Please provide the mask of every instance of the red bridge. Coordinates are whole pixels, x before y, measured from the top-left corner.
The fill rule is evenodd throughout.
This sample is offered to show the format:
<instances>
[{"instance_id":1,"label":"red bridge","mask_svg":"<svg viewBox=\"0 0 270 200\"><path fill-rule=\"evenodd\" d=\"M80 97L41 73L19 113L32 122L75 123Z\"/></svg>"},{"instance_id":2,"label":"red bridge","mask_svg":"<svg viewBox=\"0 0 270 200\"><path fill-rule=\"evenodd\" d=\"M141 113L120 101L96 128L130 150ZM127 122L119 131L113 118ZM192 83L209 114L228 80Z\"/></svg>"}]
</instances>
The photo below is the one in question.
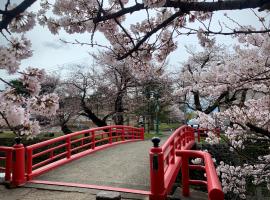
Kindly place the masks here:
<instances>
[{"instance_id":1,"label":"red bridge","mask_svg":"<svg viewBox=\"0 0 270 200\"><path fill-rule=\"evenodd\" d=\"M210 154L201 151L191 150L195 143L195 136L194 129L188 126L183 126L179 128L172 134L168 138L161 146L159 146L160 138L152 138L154 146L150 148L149 141L144 141L144 129L126 126L106 126L77 132L25 147L21 144L16 144L12 147L4 147L0 146L0 160L2 164L0 171L4 172L5 176L5 180L14 186L19 186L27 184L40 184L58 186L63 186L107 190L148 195L151 200L164 200L170 192L178 174L181 169L182 177L182 190L184 196L190 196L189 185L193 184L206 186L208 190L208 199L213 200L224 200L224 195ZM206 180L189 180L189 170L204 170L206 174ZM204 160L204 166L200 165L189 165L189 158L200 158ZM101 176L106 175L103 181Z\"/></svg>"}]
</instances>

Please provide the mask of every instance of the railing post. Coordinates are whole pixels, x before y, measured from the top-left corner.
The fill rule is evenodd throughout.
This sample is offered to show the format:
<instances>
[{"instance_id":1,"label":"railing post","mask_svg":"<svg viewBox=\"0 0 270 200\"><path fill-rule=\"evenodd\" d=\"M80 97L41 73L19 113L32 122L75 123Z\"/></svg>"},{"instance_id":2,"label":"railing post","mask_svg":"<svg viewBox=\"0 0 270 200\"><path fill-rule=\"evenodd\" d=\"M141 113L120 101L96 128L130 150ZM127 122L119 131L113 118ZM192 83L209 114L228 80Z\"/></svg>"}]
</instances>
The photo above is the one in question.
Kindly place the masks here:
<instances>
[{"instance_id":1,"label":"railing post","mask_svg":"<svg viewBox=\"0 0 270 200\"><path fill-rule=\"evenodd\" d=\"M27 158L27 177L29 181L31 178L32 170L33 160L32 162L33 158L33 150L30 148L25 149L27 150L27 156L26 154Z\"/></svg>"},{"instance_id":2,"label":"railing post","mask_svg":"<svg viewBox=\"0 0 270 200\"><path fill-rule=\"evenodd\" d=\"M134 133L134 129L132 128L131 128L132 138L133 141L135 137Z\"/></svg>"},{"instance_id":3,"label":"railing post","mask_svg":"<svg viewBox=\"0 0 270 200\"><path fill-rule=\"evenodd\" d=\"M173 139L171 144L172 148L171 155L172 157L171 164L174 164L175 162L175 142Z\"/></svg>"},{"instance_id":4,"label":"railing post","mask_svg":"<svg viewBox=\"0 0 270 200\"><path fill-rule=\"evenodd\" d=\"M121 134L122 141L126 140L125 139L125 133L124 129L125 131L124 127L122 127Z\"/></svg>"},{"instance_id":5,"label":"railing post","mask_svg":"<svg viewBox=\"0 0 270 200\"><path fill-rule=\"evenodd\" d=\"M164 182L164 156L162 150L159 146L160 139L156 137L155 136L152 140L152 141L154 145L151 149L150 152L150 188L151 192L150 196L150 200L165 200L166 198L166 194Z\"/></svg>"},{"instance_id":6,"label":"railing post","mask_svg":"<svg viewBox=\"0 0 270 200\"><path fill-rule=\"evenodd\" d=\"M71 137L69 137L66 139L67 147L67 153L66 157L68 160L71 156Z\"/></svg>"},{"instance_id":7,"label":"railing post","mask_svg":"<svg viewBox=\"0 0 270 200\"><path fill-rule=\"evenodd\" d=\"M5 169L6 167L5 174L5 181L9 181L11 180L12 164L12 151L8 150L7 152L6 150L6 164Z\"/></svg>"},{"instance_id":8,"label":"railing post","mask_svg":"<svg viewBox=\"0 0 270 200\"><path fill-rule=\"evenodd\" d=\"M95 149L95 132L93 131L91 132L92 138L92 149Z\"/></svg>"},{"instance_id":9,"label":"railing post","mask_svg":"<svg viewBox=\"0 0 270 200\"><path fill-rule=\"evenodd\" d=\"M16 187L17 186L25 184L26 181L25 176L25 149L22 143L21 142L21 138L15 138L15 140L16 144L13 146L14 150L14 155L13 166L12 181L12 185Z\"/></svg>"},{"instance_id":10,"label":"railing post","mask_svg":"<svg viewBox=\"0 0 270 200\"><path fill-rule=\"evenodd\" d=\"M179 132L177 140L177 149L180 150L181 150L182 145L181 142L181 132Z\"/></svg>"},{"instance_id":11,"label":"railing post","mask_svg":"<svg viewBox=\"0 0 270 200\"><path fill-rule=\"evenodd\" d=\"M140 128L140 136L141 140L144 140L144 128L142 128L144 127Z\"/></svg>"},{"instance_id":12,"label":"railing post","mask_svg":"<svg viewBox=\"0 0 270 200\"><path fill-rule=\"evenodd\" d=\"M186 144L185 132L183 132L182 135L182 147L184 148Z\"/></svg>"},{"instance_id":13,"label":"railing post","mask_svg":"<svg viewBox=\"0 0 270 200\"><path fill-rule=\"evenodd\" d=\"M182 174L182 192L183 196L187 196L186 197L190 195L189 184L189 165L188 160L189 160L187 155L183 154L181 155L182 159L182 164L181 168Z\"/></svg>"},{"instance_id":14,"label":"railing post","mask_svg":"<svg viewBox=\"0 0 270 200\"><path fill-rule=\"evenodd\" d=\"M110 126L109 131L109 143L112 144L112 128Z\"/></svg>"}]
</instances>

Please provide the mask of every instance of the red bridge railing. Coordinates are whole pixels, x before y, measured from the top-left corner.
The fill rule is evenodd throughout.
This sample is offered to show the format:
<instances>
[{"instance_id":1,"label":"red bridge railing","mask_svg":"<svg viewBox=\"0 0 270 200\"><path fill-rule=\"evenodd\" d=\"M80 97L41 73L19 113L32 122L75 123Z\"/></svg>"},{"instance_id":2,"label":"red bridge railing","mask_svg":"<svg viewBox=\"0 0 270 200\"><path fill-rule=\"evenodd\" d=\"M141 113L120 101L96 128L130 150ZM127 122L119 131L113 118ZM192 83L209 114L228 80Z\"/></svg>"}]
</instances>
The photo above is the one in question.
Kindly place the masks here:
<instances>
[{"instance_id":1,"label":"red bridge railing","mask_svg":"<svg viewBox=\"0 0 270 200\"><path fill-rule=\"evenodd\" d=\"M181 165L181 158L175 155L176 150L182 150L191 149L195 143L194 129L188 126L183 126L178 128L160 148L158 144L160 140L158 139L153 139L154 147L150 151L150 183L151 191L150 200L165 200L168 193L170 193L172 186L176 179L176 177L180 169Z\"/></svg>"},{"instance_id":2,"label":"red bridge railing","mask_svg":"<svg viewBox=\"0 0 270 200\"><path fill-rule=\"evenodd\" d=\"M5 174L5 181L11 181L12 163L12 156L13 148L11 147L6 147L0 146L0 172L4 172Z\"/></svg>"},{"instance_id":3,"label":"red bridge railing","mask_svg":"<svg viewBox=\"0 0 270 200\"><path fill-rule=\"evenodd\" d=\"M180 151L176 151L176 155L181 157L182 159L182 165L181 169L182 173L182 188L183 196L189 196L190 192L189 189L189 185L193 184L196 185L204 185L207 187L208 191L208 199L211 200L223 200L224 198L224 194L218 177L216 171L215 167L213 163L211 155L209 153L201 151L187 150L182 150ZM205 171L207 180L191 180L189 177L189 169L201 170ZM203 161L205 165L189 165L189 159L191 158L201 158Z\"/></svg>"},{"instance_id":4,"label":"red bridge railing","mask_svg":"<svg viewBox=\"0 0 270 200\"><path fill-rule=\"evenodd\" d=\"M34 177L46 172L73 160L77 159L96 151L121 143L144 140L144 129L127 126L119 126L115 125L91 129L77 132L25 147L19 142L12 147L0 147L0 171L5 172L5 180L10 181L15 186L24 184L26 180L30 180ZM195 143L195 137L194 128L187 126L182 126L175 131L163 145L159 147L160 138L153 138L154 147L150 149L150 200L165 200L167 195L171 192L172 187L181 168L182 169L183 195L189 196L189 184L202 184L207 186L210 200L223 200L224 196L215 169L211 156L205 152L191 150ZM206 174L207 180L189 180L189 169L205 170ZM205 165L189 165L189 161L190 157L203 158ZM25 154L26 156L26 174L25 171Z\"/></svg>"},{"instance_id":5,"label":"red bridge railing","mask_svg":"<svg viewBox=\"0 0 270 200\"><path fill-rule=\"evenodd\" d=\"M194 128L187 126L182 126L175 131L164 144L160 148L159 146L160 138L153 138L154 147L151 148L150 153L150 185L151 189L150 193L150 200L165 200L167 196L171 191L172 187L181 168L182 168L182 172L183 182L182 180L183 193L184 197L189 195L189 184L202 184L207 185L208 189L209 199L212 200L224 200L224 195L221 188L211 156L207 153L199 151L191 151L191 150L195 143L195 139ZM188 172L188 157L198 157L203 158L206 166L189 166L193 169L205 169L207 178L207 181L195 180L190 180L186 177L189 177ZM193 154L185 152L196 152Z\"/></svg>"},{"instance_id":6,"label":"red bridge railing","mask_svg":"<svg viewBox=\"0 0 270 200\"><path fill-rule=\"evenodd\" d=\"M77 159L96 151L112 146L116 144L139 140L144 140L144 129L127 126L113 125L115 126L109 126L90 129L77 132L49 140L26 147L26 154L27 158L26 162L26 166L27 179L30 180L34 177L39 175L73 160Z\"/></svg>"}]
</instances>

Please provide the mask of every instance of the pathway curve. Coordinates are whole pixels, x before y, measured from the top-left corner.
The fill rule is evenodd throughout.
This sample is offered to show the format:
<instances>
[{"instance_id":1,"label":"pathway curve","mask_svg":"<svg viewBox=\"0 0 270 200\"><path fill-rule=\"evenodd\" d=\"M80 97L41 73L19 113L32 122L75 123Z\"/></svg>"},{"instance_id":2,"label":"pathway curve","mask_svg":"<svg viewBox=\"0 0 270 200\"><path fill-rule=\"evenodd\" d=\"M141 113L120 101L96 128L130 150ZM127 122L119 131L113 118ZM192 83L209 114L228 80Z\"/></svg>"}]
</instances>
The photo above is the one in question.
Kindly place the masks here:
<instances>
[{"instance_id":1,"label":"pathway curve","mask_svg":"<svg viewBox=\"0 0 270 200\"><path fill-rule=\"evenodd\" d=\"M149 176L149 151L152 145L150 140L117 145L89 155L62 166L44 174L36 178L36 179L40 180L86 184L92 184L96 185L118 187L142 190L150 190ZM162 137L162 142L166 141L167 136Z\"/></svg>"}]
</instances>

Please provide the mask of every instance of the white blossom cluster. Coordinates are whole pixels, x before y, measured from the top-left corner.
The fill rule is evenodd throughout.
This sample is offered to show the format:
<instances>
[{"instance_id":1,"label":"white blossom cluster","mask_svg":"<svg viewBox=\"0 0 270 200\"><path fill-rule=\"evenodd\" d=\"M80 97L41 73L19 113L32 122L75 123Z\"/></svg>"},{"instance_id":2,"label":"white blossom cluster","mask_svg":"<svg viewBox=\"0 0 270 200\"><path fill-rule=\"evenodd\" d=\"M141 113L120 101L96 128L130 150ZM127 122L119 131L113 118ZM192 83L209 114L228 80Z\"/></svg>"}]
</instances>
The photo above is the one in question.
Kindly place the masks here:
<instances>
[{"instance_id":1,"label":"white blossom cluster","mask_svg":"<svg viewBox=\"0 0 270 200\"><path fill-rule=\"evenodd\" d=\"M177 43L175 43L172 39L172 33L168 32L170 31L164 31L161 37L161 46L158 50L157 54L156 55L157 59L159 62L163 62L170 53L174 51L177 47Z\"/></svg>"},{"instance_id":2,"label":"white blossom cluster","mask_svg":"<svg viewBox=\"0 0 270 200\"><path fill-rule=\"evenodd\" d=\"M34 98L29 99L28 106L29 111L34 114L45 116L49 117L55 114L59 107L58 102L59 97L55 94L54 93L50 93L50 94L43 95L36 97L38 96L32 97Z\"/></svg>"},{"instance_id":3,"label":"white blossom cluster","mask_svg":"<svg viewBox=\"0 0 270 200\"><path fill-rule=\"evenodd\" d=\"M0 69L2 69L7 70L10 74L14 73L18 70L19 66L21 60L28 58L32 56L32 51L30 50L31 46L31 42L28 40L22 35L21 38L16 38L12 37L10 40L10 44L9 42L7 46L4 46L0 45Z\"/></svg>"},{"instance_id":4,"label":"white blossom cluster","mask_svg":"<svg viewBox=\"0 0 270 200\"><path fill-rule=\"evenodd\" d=\"M36 23L35 19L36 15L32 12L29 12L25 11L26 12L22 13L15 17L9 25L10 32L11 31L15 33L23 33L30 30L34 27Z\"/></svg>"},{"instance_id":5,"label":"white blossom cluster","mask_svg":"<svg viewBox=\"0 0 270 200\"><path fill-rule=\"evenodd\" d=\"M245 131L239 125L235 124L234 123L233 127L228 127L226 130L225 135L228 139L233 148L245 149L244 142L246 139L247 141L247 135ZM231 150L233 150L232 148Z\"/></svg>"},{"instance_id":6,"label":"white blossom cluster","mask_svg":"<svg viewBox=\"0 0 270 200\"><path fill-rule=\"evenodd\" d=\"M253 183L256 185L263 183L266 183L267 185L268 190L270 190L270 153L269 155L261 156L258 159L260 163L261 164L258 164L254 165L254 169L252 173L254 179ZM270 151L270 146L269 149Z\"/></svg>"},{"instance_id":7,"label":"white blossom cluster","mask_svg":"<svg viewBox=\"0 0 270 200\"><path fill-rule=\"evenodd\" d=\"M238 196L242 199L246 199L246 194L245 196L246 188L246 178L252 174L253 168L253 167L249 165L239 166L234 166L226 164L225 163L221 161L216 170L217 170L218 175L221 177L221 181L224 193L232 192Z\"/></svg>"},{"instance_id":8,"label":"white blossom cluster","mask_svg":"<svg viewBox=\"0 0 270 200\"><path fill-rule=\"evenodd\" d=\"M37 68L31 68L29 67L25 73L23 73L21 80L23 84L33 97L34 96L38 94L39 94L41 87L40 83L44 80L45 75L45 71Z\"/></svg>"},{"instance_id":9,"label":"white blossom cluster","mask_svg":"<svg viewBox=\"0 0 270 200\"><path fill-rule=\"evenodd\" d=\"M20 74L22 75L21 80L24 87L24 93L20 93L16 88L8 88L4 91L0 93L0 97L1 101L0 106L0 113L1 117L0 122L0 126L4 126L9 128L13 131L20 136L27 136L27 138L31 138L39 134L40 129L38 121L32 119L34 115L50 116L55 115L58 108L58 96L54 93L39 95L40 84L44 78L44 71L36 68L29 68ZM28 97L27 92L29 95Z\"/></svg>"},{"instance_id":10,"label":"white blossom cluster","mask_svg":"<svg viewBox=\"0 0 270 200\"><path fill-rule=\"evenodd\" d=\"M202 47L210 47L214 46L215 42L215 38L209 38L204 34L202 29L199 29L197 33L197 36Z\"/></svg>"}]
</instances>

